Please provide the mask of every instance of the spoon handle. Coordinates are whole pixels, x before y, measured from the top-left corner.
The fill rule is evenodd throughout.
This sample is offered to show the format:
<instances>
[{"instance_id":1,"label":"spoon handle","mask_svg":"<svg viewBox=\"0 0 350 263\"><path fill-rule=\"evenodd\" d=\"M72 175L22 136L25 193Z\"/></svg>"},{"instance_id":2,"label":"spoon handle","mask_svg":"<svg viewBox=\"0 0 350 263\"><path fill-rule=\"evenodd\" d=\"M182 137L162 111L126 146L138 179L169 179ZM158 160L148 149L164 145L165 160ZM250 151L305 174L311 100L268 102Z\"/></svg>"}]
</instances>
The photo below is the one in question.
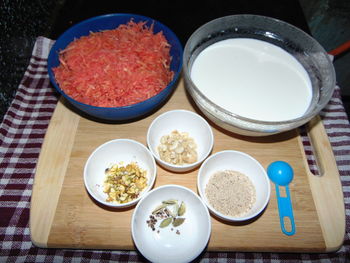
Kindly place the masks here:
<instances>
[{"instance_id":1,"label":"spoon handle","mask_svg":"<svg viewBox=\"0 0 350 263\"><path fill-rule=\"evenodd\" d=\"M290 197L290 193L289 188L290 187L286 186L285 187L286 196L281 196L280 194L279 185L275 184L276 192L277 199L279 212L280 222L281 228L283 233L290 236L295 234L295 225L293 213L292 204ZM289 232L285 226L286 221L284 220L288 217L291 228Z\"/></svg>"}]
</instances>

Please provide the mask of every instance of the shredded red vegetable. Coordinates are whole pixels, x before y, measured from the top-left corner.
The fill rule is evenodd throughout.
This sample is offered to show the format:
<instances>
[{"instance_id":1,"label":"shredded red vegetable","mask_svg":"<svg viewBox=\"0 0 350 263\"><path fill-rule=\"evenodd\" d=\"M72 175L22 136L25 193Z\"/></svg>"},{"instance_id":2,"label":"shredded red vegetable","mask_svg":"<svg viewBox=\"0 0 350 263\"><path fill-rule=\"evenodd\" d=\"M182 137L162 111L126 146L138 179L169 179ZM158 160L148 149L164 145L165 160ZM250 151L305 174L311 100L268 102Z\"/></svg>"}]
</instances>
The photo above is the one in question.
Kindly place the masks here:
<instances>
[{"instance_id":1,"label":"shredded red vegetable","mask_svg":"<svg viewBox=\"0 0 350 263\"><path fill-rule=\"evenodd\" d=\"M102 107L119 107L134 104L145 100L157 94L166 87L173 77L174 72L170 70L170 46L162 32L153 34L153 26L147 27L145 22L136 23L131 20L127 24L121 25L116 29L90 33L88 36L84 36L70 43L65 50L61 51L59 55L60 65L53 69L56 80L63 91L76 100L90 105Z\"/></svg>"}]
</instances>

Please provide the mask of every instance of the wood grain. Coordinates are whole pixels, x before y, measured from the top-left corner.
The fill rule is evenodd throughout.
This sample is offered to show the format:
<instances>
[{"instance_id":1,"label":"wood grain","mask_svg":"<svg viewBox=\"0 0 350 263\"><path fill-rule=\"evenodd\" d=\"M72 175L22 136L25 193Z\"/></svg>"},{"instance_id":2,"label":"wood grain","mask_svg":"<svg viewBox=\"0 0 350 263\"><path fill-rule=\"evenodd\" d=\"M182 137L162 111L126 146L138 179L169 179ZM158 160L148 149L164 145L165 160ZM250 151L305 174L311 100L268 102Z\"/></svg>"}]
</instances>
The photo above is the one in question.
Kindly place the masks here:
<instances>
[{"instance_id":1,"label":"wood grain","mask_svg":"<svg viewBox=\"0 0 350 263\"><path fill-rule=\"evenodd\" d=\"M42 148L36 168L36 172L32 192L30 214L30 228L31 238L34 244L38 246L47 246L48 237L52 224L65 175L69 160L69 153L73 145L74 140L80 117L66 108L60 101L55 110L46 134Z\"/></svg>"},{"instance_id":2,"label":"wood grain","mask_svg":"<svg viewBox=\"0 0 350 263\"><path fill-rule=\"evenodd\" d=\"M334 189L342 189L342 187L336 163L331 146L319 115L308 123L308 132L313 148L315 157L319 167L320 175L316 176L309 172L309 180L314 199L326 244L327 252L338 250L343 242L345 235L345 210L343 192L341 191L334 191Z\"/></svg>"},{"instance_id":3,"label":"wood grain","mask_svg":"<svg viewBox=\"0 0 350 263\"><path fill-rule=\"evenodd\" d=\"M31 213L31 228L33 243L43 247L88 248L101 249L135 249L131 236L130 222L134 207L122 210L117 210L100 206L88 194L84 187L83 178L83 168L88 157L96 147L109 140L119 138L127 138L134 139L146 145L146 133L149 125L154 118L163 112L173 109L187 109L201 114L186 93L181 79L175 92L167 103L157 111L147 117L133 122L113 124L97 122L87 118L79 117L60 102L51 122L45 141L35 177L35 183ZM290 187L297 233L293 236L287 236L281 233L274 187L272 187L271 198L267 208L260 216L251 221L242 223L228 223L212 216L212 233L207 249L213 251L260 251L293 252L325 252L337 250L342 244L345 231L345 216L341 185L339 183L339 176L332 151L321 123L311 133L314 145L323 144L318 148L322 150L319 159L322 163L326 176L316 178L310 173L301 140L297 130L268 137L245 137L225 131L209 121L213 129L215 142L213 152L229 149L243 151L253 156L266 168L272 161L281 160L289 162L293 167L295 175ZM196 178L198 169L185 173L172 173L158 166L157 177L155 187L166 184L179 184L196 191ZM68 113L64 116L70 120L61 125L71 124L74 132L52 132L56 129L63 131L67 129L55 124L62 111ZM71 143L71 147L64 151L52 142L58 140L64 140ZM51 163L57 163L64 162L59 171L52 172ZM50 218L44 220L47 205L52 205ZM50 202L46 200L53 194L56 201ZM45 229L40 229L41 221L45 221ZM51 181L47 177L60 178ZM326 212L331 208L332 214ZM334 219L333 214L338 215Z\"/></svg>"}]
</instances>

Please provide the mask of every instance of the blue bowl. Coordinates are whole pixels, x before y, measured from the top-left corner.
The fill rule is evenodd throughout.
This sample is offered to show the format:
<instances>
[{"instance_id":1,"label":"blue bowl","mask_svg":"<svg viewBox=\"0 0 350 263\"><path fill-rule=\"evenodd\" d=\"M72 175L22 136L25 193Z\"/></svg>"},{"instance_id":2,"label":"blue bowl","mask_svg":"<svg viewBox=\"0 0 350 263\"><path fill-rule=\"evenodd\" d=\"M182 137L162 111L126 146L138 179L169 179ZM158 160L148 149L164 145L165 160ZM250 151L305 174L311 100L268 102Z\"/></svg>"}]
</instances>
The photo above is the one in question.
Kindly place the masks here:
<instances>
[{"instance_id":1,"label":"blue bowl","mask_svg":"<svg viewBox=\"0 0 350 263\"><path fill-rule=\"evenodd\" d=\"M177 36L167 27L161 23L151 18L139 15L129 14L109 14L91 18L83 21L71 27L60 36L52 47L49 54L48 61L48 72L50 80L58 92L75 107L88 115L102 120L115 121L121 121L134 119L143 116L159 107L169 96L175 88L177 80L181 72L182 64L183 48ZM88 35L92 32L97 32L103 30L109 30L117 28L121 24L127 24L131 19L135 22L145 21L148 28L153 24L154 33L162 32L171 46L170 55L172 58L170 68L174 73L173 79L166 88L156 95L144 101L131 105L120 107L102 107L92 106L75 100L66 94L59 86L55 79L54 74L52 69L56 67L60 64L59 59L59 52L67 47L73 40Z\"/></svg>"}]
</instances>

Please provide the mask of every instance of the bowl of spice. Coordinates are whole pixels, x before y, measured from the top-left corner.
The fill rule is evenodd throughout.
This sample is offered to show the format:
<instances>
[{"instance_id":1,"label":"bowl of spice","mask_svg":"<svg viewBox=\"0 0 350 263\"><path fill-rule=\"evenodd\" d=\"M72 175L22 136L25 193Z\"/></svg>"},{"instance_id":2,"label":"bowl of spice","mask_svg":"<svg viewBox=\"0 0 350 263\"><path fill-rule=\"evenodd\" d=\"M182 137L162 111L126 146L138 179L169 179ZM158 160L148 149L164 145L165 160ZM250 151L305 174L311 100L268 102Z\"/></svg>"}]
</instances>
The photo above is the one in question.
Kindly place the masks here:
<instances>
[{"instance_id":1,"label":"bowl of spice","mask_svg":"<svg viewBox=\"0 0 350 263\"><path fill-rule=\"evenodd\" d=\"M266 172L260 163L250 155L242 152L230 150L226 150L214 154L204 161L199 170L197 181L198 192L210 211L216 216L224 220L231 221L243 221L252 219L260 214L266 207L270 198L270 183Z\"/></svg>"},{"instance_id":2,"label":"bowl of spice","mask_svg":"<svg viewBox=\"0 0 350 263\"><path fill-rule=\"evenodd\" d=\"M176 82L180 74L182 66L182 46L176 35L165 25L151 18L139 15L129 14L107 14L85 20L71 27L60 36L50 50L48 61L48 72L51 82L58 92L71 104L80 111L99 120L116 121L128 120L141 117L160 107L173 91Z\"/></svg>"},{"instance_id":3,"label":"bowl of spice","mask_svg":"<svg viewBox=\"0 0 350 263\"><path fill-rule=\"evenodd\" d=\"M101 145L92 152L87 161L84 168L84 183L88 193L98 202L108 207L121 208L128 207L134 205L140 200L142 196L152 188L156 177L156 166L154 158L147 148L142 144L136 141L128 139L115 139L107 142Z\"/></svg>"},{"instance_id":4,"label":"bowl of spice","mask_svg":"<svg viewBox=\"0 0 350 263\"><path fill-rule=\"evenodd\" d=\"M163 185L152 190L145 195L137 205L132 216L131 226L132 236L134 242L138 250L151 262L191 262L199 256L205 248L208 242L211 232L211 219L208 209L199 196L190 189L179 185Z\"/></svg>"},{"instance_id":5,"label":"bowl of spice","mask_svg":"<svg viewBox=\"0 0 350 263\"><path fill-rule=\"evenodd\" d=\"M166 169L175 172L186 172L196 168L210 153L212 149L214 140L212 129L206 120L202 117L194 112L186 110L179 109L166 112L160 115L154 119L149 127L147 134L147 143L151 152L159 164Z\"/></svg>"}]
</instances>

